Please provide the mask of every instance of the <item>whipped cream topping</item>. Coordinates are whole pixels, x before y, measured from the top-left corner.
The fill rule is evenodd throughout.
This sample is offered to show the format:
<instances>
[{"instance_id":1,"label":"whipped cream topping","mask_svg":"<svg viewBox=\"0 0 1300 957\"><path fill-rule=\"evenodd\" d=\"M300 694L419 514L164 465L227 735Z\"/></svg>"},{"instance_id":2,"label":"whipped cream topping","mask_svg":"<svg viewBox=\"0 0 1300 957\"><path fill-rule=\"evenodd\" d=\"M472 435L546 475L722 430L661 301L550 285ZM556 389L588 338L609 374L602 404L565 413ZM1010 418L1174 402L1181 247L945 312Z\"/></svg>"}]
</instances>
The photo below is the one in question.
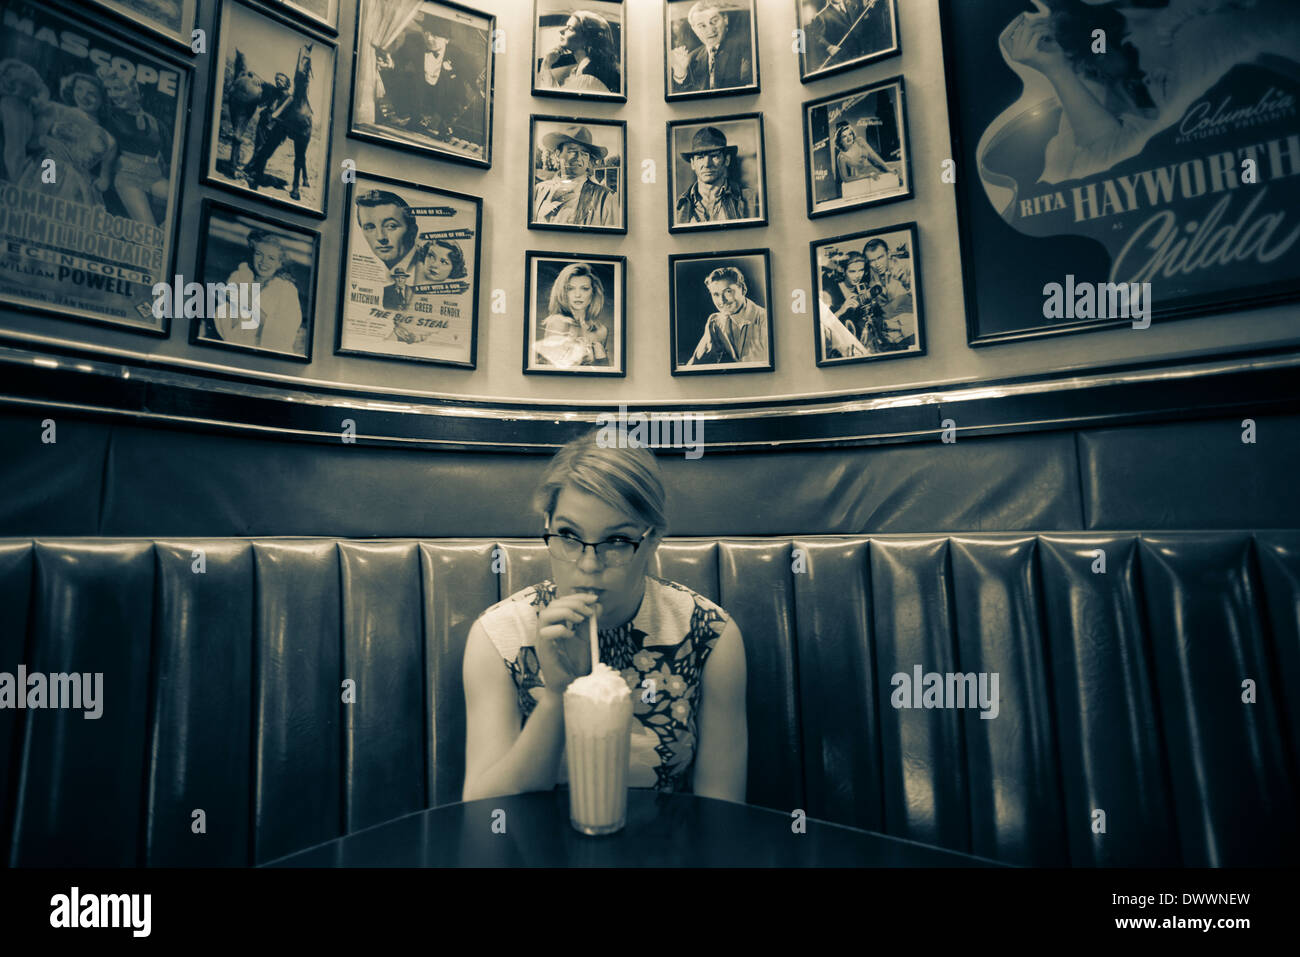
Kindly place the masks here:
<instances>
[{"instance_id":1,"label":"whipped cream topping","mask_svg":"<svg viewBox=\"0 0 1300 957\"><path fill-rule=\"evenodd\" d=\"M625 680L619 672L602 662L596 662L591 674L576 678L566 689L565 696L572 695L576 698L584 698L594 703L613 704L630 698L630 691Z\"/></svg>"}]
</instances>

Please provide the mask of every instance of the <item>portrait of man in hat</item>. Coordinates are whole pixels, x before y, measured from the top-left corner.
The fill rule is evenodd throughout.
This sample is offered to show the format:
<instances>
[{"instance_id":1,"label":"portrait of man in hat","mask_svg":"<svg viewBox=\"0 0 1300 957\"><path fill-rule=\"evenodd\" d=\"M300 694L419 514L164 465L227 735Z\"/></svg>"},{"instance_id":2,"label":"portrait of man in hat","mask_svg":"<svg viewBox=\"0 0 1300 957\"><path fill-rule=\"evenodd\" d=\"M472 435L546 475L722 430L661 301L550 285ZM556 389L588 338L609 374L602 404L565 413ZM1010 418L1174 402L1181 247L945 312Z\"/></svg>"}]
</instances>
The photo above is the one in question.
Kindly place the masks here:
<instances>
[{"instance_id":1,"label":"portrait of man in hat","mask_svg":"<svg viewBox=\"0 0 1300 957\"><path fill-rule=\"evenodd\" d=\"M617 193L594 178L595 169L606 159L609 150L594 143L591 130L587 126L565 125L545 133L541 139L543 147L551 154L555 168L551 177L538 183L533 187L532 223L542 225L589 226L617 228L621 226L622 211Z\"/></svg>"},{"instance_id":2,"label":"portrait of man in hat","mask_svg":"<svg viewBox=\"0 0 1300 957\"><path fill-rule=\"evenodd\" d=\"M758 191L742 184L739 173L738 146L729 144L725 133L716 126L702 126L691 136L690 147L678 153L694 174L694 182L677 196L674 207L673 226L762 219L764 215Z\"/></svg>"}]
</instances>

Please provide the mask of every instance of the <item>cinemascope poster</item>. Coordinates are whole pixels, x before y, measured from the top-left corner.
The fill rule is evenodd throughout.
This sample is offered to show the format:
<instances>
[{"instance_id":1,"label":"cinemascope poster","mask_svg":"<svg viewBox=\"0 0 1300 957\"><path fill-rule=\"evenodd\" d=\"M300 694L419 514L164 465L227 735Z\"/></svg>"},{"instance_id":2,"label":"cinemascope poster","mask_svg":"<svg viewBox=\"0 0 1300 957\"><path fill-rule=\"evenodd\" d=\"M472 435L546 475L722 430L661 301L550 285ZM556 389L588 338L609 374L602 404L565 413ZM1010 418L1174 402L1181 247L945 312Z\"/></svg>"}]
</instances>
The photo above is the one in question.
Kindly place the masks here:
<instances>
[{"instance_id":1,"label":"cinemascope poster","mask_svg":"<svg viewBox=\"0 0 1300 957\"><path fill-rule=\"evenodd\" d=\"M172 62L65 15L52 6L0 0L4 28L0 33L0 300L57 314L165 334L167 320L153 316L151 286L170 277L189 74Z\"/></svg>"},{"instance_id":2,"label":"cinemascope poster","mask_svg":"<svg viewBox=\"0 0 1300 957\"><path fill-rule=\"evenodd\" d=\"M1300 3L1290 0L942 0L945 51L971 343L980 343L1128 323L1131 316L1106 314L1082 293L1105 282L1146 291L1154 319L1233 310L1297 297L1300 285ZM1066 291L1064 299L1045 309L1044 286L1053 282Z\"/></svg>"}]
</instances>

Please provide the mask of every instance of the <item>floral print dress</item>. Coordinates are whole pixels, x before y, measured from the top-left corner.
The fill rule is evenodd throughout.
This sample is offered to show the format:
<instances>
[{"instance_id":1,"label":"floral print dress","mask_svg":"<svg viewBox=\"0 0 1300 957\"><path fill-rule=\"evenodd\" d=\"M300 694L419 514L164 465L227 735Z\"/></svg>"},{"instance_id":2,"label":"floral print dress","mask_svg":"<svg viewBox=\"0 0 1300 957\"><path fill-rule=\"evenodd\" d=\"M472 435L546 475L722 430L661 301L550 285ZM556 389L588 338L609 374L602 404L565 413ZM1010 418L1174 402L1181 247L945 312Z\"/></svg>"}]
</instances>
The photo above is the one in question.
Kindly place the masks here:
<instances>
[{"instance_id":1,"label":"floral print dress","mask_svg":"<svg viewBox=\"0 0 1300 957\"><path fill-rule=\"evenodd\" d=\"M598 632L601 661L620 672L631 690L636 722L631 735L629 785L665 791L691 791L698 734L697 717L702 697L701 678L707 659L731 619L719 606L683 585L647 575L644 597L635 617L618 628ZM536 704L529 689L545 685L535 650L538 612L556 598L556 586L549 580L527 587L486 610L478 620L503 659L515 684L521 719L526 721ZM561 755L558 783L567 783L567 763Z\"/></svg>"}]
</instances>

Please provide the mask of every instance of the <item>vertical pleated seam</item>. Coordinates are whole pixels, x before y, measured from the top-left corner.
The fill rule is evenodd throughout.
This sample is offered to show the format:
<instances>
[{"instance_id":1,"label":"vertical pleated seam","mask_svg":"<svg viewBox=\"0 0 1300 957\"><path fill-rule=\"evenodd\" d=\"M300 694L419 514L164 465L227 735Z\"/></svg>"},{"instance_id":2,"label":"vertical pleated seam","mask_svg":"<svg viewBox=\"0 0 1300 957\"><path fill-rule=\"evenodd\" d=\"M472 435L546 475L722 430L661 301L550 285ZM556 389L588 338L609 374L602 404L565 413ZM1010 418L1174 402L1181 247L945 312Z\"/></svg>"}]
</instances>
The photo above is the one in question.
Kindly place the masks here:
<instances>
[{"instance_id":1,"label":"vertical pleated seam","mask_svg":"<svg viewBox=\"0 0 1300 957\"><path fill-rule=\"evenodd\" d=\"M158 552L158 543L155 539L150 546L153 573L150 599L151 619L149 632L150 646L146 667L146 699L142 793L139 811L139 828L136 866L148 866L152 865L153 827L157 810L157 778L156 757L159 753L157 738L161 706L159 688L160 659L164 646L160 639L162 590L160 586L161 574L161 559Z\"/></svg>"},{"instance_id":2,"label":"vertical pleated seam","mask_svg":"<svg viewBox=\"0 0 1300 957\"><path fill-rule=\"evenodd\" d=\"M0 834L0 859L6 860L9 867L18 867L19 829L26 779L26 771L28 709L15 709L17 713L12 731L12 752L9 758L9 776L5 794L0 794L0 810L7 825ZM37 540L29 539L27 612L24 636L20 651L22 662L31 661L35 643L35 616L38 606L38 593Z\"/></svg>"}]
</instances>

